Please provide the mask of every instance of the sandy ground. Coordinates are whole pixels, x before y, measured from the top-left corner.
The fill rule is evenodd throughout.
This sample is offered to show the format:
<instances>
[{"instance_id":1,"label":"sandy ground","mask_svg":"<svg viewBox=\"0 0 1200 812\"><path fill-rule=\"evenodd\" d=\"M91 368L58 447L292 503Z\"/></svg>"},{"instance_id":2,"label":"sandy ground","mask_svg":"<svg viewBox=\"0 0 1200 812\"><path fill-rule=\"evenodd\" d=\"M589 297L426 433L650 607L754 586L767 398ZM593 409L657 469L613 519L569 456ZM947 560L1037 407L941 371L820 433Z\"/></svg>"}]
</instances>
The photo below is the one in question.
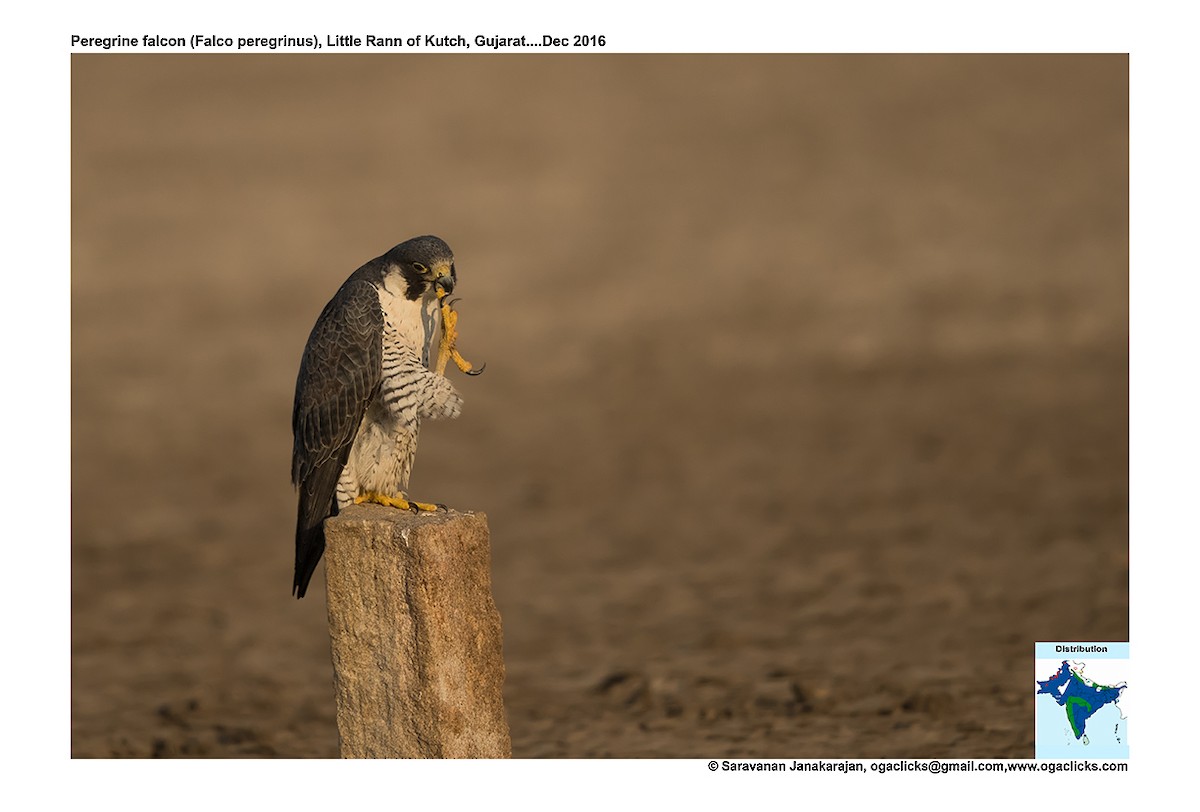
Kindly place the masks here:
<instances>
[{"instance_id":1,"label":"sandy ground","mask_svg":"<svg viewBox=\"0 0 1200 812\"><path fill-rule=\"evenodd\" d=\"M294 496L288 480L291 400L300 351L317 314L349 271L408 236L435 232L457 252L463 352L489 367L480 379L455 378L467 401L461 420L425 426L412 487L415 496L487 512L492 526L495 597L505 622L506 706L516 756L1032 757L1035 640L1128 640L1128 83L1125 57L459 56L74 56L72 92L72 753L77 756L335 757L337 750L322 568L304 602L290 598Z\"/></svg>"}]
</instances>

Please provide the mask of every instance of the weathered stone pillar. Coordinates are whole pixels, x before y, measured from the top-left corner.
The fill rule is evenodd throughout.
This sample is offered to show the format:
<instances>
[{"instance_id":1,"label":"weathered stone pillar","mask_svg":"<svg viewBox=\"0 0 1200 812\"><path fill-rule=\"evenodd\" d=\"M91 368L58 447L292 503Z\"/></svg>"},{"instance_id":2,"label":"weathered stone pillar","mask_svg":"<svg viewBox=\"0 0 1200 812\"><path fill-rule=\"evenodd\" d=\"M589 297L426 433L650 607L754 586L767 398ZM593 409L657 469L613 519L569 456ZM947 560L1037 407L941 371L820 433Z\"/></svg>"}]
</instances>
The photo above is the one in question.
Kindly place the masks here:
<instances>
[{"instance_id":1,"label":"weathered stone pillar","mask_svg":"<svg viewBox=\"0 0 1200 812\"><path fill-rule=\"evenodd\" d=\"M327 595L341 753L344 758L438 757L445 758L511 757L511 744L502 702L503 671L501 622L491 594L489 533L485 514L455 512L418 515L376 505L353 506L325 522Z\"/></svg>"}]
</instances>

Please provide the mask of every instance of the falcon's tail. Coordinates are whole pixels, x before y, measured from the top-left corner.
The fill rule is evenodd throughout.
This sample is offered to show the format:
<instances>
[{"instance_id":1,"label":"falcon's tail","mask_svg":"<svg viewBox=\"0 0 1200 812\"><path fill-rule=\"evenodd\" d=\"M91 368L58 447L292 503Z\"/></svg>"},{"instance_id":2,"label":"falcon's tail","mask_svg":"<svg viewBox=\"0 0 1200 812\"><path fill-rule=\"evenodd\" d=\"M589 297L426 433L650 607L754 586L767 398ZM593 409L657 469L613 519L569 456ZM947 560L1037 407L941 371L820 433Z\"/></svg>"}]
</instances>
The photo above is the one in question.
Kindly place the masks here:
<instances>
[{"instance_id":1,"label":"falcon's tail","mask_svg":"<svg viewBox=\"0 0 1200 812\"><path fill-rule=\"evenodd\" d=\"M297 529L295 570L293 588L293 595L298 599L304 597L310 581L323 554L325 543L322 523L312 527L305 527L301 523Z\"/></svg>"},{"instance_id":2,"label":"falcon's tail","mask_svg":"<svg viewBox=\"0 0 1200 812\"><path fill-rule=\"evenodd\" d=\"M296 532L296 550L293 595L298 598L304 597L310 581L325 549L323 525L325 519L337 513L335 494L336 485L344 460L337 458L320 466L300 483Z\"/></svg>"}]
</instances>

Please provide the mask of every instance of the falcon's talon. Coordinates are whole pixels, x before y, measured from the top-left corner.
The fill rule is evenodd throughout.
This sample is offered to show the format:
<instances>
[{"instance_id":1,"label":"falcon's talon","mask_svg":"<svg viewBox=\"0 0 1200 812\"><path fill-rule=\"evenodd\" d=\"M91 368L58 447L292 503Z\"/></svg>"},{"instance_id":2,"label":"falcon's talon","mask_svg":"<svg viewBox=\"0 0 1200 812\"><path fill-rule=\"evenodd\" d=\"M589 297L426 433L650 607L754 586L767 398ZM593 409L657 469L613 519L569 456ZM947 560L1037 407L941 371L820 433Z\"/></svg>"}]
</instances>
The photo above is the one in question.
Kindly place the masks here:
<instances>
[{"instance_id":1,"label":"falcon's talon","mask_svg":"<svg viewBox=\"0 0 1200 812\"><path fill-rule=\"evenodd\" d=\"M382 493L369 491L360 494L353 499L354 503L358 504L371 503L391 507L403 509L408 509L409 503L402 496L399 498L394 498Z\"/></svg>"},{"instance_id":2,"label":"falcon's talon","mask_svg":"<svg viewBox=\"0 0 1200 812\"><path fill-rule=\"evenodd\" d=\"M464 374L473 376L481 373L486 364L482 365L477 369L457 352L457 350L452 350L452 356L456 365Z\"/></svg>"},{"instance_id":3,"label":"falcon's talon","mask_svg":"<svg viewBox=\"0 0 1200 812\"><path fill-rule=\"evenodd\" d=\"M373 503L415 513L426 512L435 512L439 509L446 510L445 506L435 503L425 503L412 500L402 493L398 496L390 496L386 494L371 492L366 492L354 497L354 504Z\"/></svg>"},{"instance_id":4,"label":"falcon's talon","mask_svg":"<svg viewBox=\"0 0 1200 812\"><path fill-rule=\"evenodd\" d=\"M482 364L477 368L461 370L467 375L470 376L475 376L479 375L483 372L486 367L486 362Z\"/></svg>"},{"instance_id":5,"label":"falcon's talon","mask_svg":"<svg viewBox=\"0 0 1200 812\"><path fill-rule=\"evenodd\" d=\"M452 307L462 299L457 297L449 300L441 298L441 309L443 318L442 335L434 368L435 372L444 375L447 362L452 359L462 373L472 376L479 375L485 365L481 365L478 369L463 357L456 347L458 336L457 326L458 314Z\"/></svg>"}]
</instances>

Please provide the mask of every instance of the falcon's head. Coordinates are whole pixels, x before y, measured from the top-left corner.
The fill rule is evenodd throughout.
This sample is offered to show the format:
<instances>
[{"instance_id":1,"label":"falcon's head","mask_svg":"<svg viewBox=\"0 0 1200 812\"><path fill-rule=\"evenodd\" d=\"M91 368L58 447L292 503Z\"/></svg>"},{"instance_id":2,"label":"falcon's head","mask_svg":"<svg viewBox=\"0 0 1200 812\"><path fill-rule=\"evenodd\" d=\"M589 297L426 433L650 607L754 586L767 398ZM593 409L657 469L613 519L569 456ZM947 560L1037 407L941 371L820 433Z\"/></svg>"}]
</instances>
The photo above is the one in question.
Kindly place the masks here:
<instances>
[{"instance_id":1,"label":"falcon's head","mask_svg":"<svg viewBox=\"0 0 1200 812\"><path fill-rule=\"evenodd\" d=\"M453 255L448 245L436 236L421 236L406 241L392 248L385 256L389 263L398 267L407 284L406 298L416 300L432 289L440 290L446 293L451 293L457 281Z\"/></svg>"}]
</instances>

